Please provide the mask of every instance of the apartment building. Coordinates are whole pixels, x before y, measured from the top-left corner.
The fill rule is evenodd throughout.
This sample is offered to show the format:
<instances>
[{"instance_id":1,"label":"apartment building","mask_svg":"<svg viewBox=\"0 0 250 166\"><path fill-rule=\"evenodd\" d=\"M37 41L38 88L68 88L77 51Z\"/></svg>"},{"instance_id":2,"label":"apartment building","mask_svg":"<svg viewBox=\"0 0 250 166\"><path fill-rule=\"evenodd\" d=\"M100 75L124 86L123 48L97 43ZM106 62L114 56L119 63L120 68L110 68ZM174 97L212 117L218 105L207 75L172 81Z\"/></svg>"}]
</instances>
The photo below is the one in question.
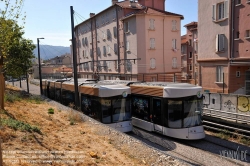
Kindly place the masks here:
<instances>
[{"instance_id":1,"label":"apartment building","mask_svg":"<svg viewBox=\"0 0 250 166\"><path fill-rule=\"evenodd\" d=\"M197 26L198 26L197 22L192 22L190 23L185 25L184 27L186 27L186 35L183 35L181 38L181 61L182 77L182 81L184 82L188 82L196 85L197 83L198 85L199 75L199 67L197 62L198 50L198 33Z\"/></svg>"},{"instance_id":2,"label":"apartment building","mask_svg":"<svg viewBox=\"0 0 250 166\"><path fill-rule=\"evenodd\" d=\"M198 29L199 34L198 57L198 61L200 65L200 73L201 71L200 84L204 90L210 92L246 94L249 94L250 90L250 56L249 52L250 42L249 38L250 20L250 0L212 0L210 1L199 1L198 8L199 13L198 20L199 24Z\"/></svg>"},{"instance_id":3,"label":"apartment building","mask_svg":"<svg viewBox=\"0 0 250 166\"><path fill-rule=\"evenodd\" d=\"M141 80L152 81L164 81L164 74L169 73L181 73L181 53L180 22L183 16L178 14L167 12L165 10L165 0L145 0L131 1L127 0L119 2L115 0L111 0L113 5L97 14L91 13L90 18L75 27L77 46L78 68L78 72L82 77L89 78L94 78L94 73L98 73L101 79L112 79L117 77L121 79Z\"/></svg>"}]
</instances>

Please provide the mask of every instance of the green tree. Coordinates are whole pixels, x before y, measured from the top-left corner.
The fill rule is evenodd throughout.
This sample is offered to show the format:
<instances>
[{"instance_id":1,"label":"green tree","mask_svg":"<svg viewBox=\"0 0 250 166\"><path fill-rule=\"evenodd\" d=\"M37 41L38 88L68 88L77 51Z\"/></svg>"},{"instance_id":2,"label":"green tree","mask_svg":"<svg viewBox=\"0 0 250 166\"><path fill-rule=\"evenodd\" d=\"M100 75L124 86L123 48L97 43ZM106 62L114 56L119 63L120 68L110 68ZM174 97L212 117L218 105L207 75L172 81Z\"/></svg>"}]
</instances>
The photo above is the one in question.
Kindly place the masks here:
<instances>
[{"instance_id":1,"label":"green tree","mask_svg":"<svg viewBox=\"0 0 250 166\"><path fill-rule=\"evenodd\" d=\"M32 53L28 53L26 51L22 51L18 54L17 55L17 50L21 51L20 50L20 48L24 48L27 50L26 46L29 48L33 48L32 43L29 41L22 38L23 33L24 34L23 30L23 26L19 26L17 22L21 20L25 23L25 16L22 17L22 8L24 3L23 0L0 0L0 4L4 3L4 7L0 8L0 109L4 109L4 93L5 83L3 74L4 70L2 69L7 69L8 72L12 74L19 74L19 72L17 72L18 68L18 67L13 67L14 63L19 63L19 67L21 66L20 63L26 62L29 64L27 57L28 57L33 54ZM26 54L27 53L27 55L23 55ZM9 69L6 68L9 67ZM24 57L22 58L19 57ZM10 70L12 69L13 71Z\"/></svg>"}]
</instances>

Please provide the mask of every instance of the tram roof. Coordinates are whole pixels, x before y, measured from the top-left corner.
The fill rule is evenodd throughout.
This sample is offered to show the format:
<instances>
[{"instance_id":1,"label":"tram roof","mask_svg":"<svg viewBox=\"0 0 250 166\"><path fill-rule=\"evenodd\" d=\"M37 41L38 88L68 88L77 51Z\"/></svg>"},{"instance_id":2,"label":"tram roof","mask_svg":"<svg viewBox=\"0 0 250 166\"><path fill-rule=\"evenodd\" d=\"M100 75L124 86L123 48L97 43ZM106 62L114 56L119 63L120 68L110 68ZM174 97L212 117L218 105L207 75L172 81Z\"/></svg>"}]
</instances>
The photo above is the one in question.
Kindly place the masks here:
<instances>
[{"instance_id":1,"label":"tram roof","mask_svg":"<svg viewBox=\"0 0 250 166\"><path fill-rule=\"evenodd\" d=\"M196 95L199 96L200 96L202 89L202 87L186 83L182 83L166 82L142 82L140 83L135 83L130 86L132 94L137 94L153 96L161 97L166 98L178 98Z\"/></svg>"}]
</instances>

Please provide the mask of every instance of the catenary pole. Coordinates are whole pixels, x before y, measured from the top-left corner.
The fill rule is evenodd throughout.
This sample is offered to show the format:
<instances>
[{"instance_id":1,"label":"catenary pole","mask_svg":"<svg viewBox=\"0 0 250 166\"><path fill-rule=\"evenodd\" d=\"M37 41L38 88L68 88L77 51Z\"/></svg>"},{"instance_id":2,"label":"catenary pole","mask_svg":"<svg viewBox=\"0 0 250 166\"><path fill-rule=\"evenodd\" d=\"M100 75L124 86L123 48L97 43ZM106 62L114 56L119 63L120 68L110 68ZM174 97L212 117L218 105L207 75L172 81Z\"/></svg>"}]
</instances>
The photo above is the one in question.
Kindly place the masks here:
<instances>
[{"instance_id":1,"label":"catenary pole","mask_svg":"<svg viewBox=\"0 0 250 166\"><path fill-rule=\"evenodd\" d=\"M76 51L75 53L76 49L75 37L74 28L74 13L73 6L70 6L71 19L71 23L72 37L72 46L73 62L74 77L74 81L75 95L75 104L76 108L79 107L79 100L78 85L77 69L77 62Z\"/></svg>"}]
</instances>

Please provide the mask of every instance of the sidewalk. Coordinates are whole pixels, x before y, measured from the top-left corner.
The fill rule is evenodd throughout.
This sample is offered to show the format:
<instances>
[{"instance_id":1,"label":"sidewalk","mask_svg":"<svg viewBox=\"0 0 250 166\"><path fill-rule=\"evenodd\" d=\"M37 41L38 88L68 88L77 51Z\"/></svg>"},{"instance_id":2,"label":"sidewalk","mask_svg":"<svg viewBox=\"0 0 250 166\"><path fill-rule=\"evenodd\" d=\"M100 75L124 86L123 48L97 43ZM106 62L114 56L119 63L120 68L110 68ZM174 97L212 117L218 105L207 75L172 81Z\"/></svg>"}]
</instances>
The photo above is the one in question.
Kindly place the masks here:
<instances>
[{"instance_id":1,"label":"sidewalk","mask_svg":"<svg viewBox=\"0 0 250 166\"><path fill-rule=\"evenodd\" d=\"M32 94L36 95L40 95L40 92L39 81L34 80L30 80L29 87L29 93ZM21 83L22 87L20 88L20 81L18 81L14 82L14 86L19 88L22 90L26 91L27 93L27 85L26 80L25 80L21 81ZM5 81L6 85L13 85L13 82L11 82Z\"/></svg>"}]
</instances>

